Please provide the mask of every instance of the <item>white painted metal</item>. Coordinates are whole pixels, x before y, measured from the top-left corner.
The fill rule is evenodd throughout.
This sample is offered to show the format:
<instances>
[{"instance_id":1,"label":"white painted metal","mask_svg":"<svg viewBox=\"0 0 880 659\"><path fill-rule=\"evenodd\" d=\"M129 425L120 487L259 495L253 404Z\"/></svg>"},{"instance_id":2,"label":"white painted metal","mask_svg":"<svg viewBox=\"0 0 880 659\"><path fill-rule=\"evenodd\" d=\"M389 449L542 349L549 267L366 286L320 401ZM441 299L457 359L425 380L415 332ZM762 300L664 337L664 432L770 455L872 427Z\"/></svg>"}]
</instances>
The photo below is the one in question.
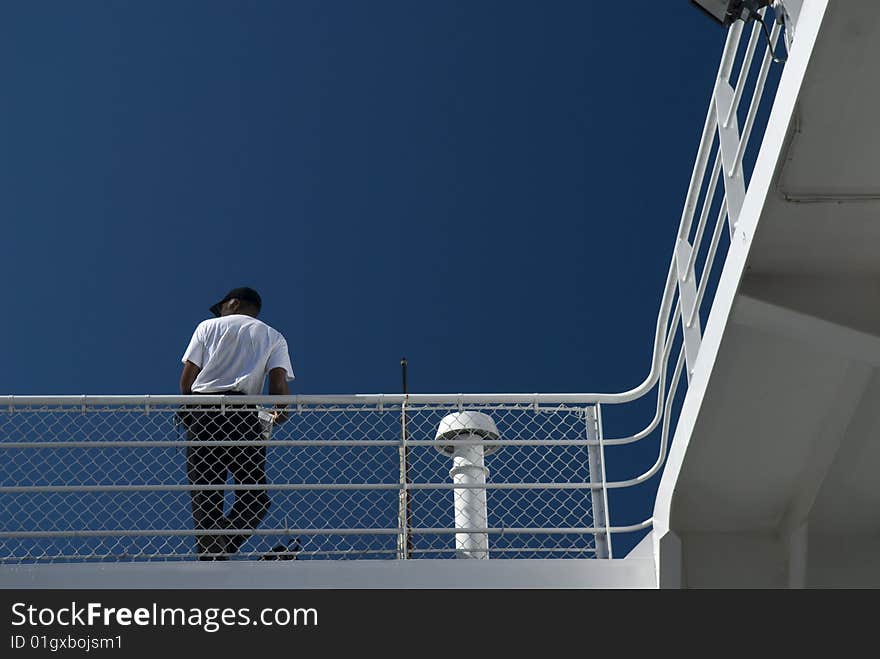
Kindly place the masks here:
<instances>
[{"instance_id":1,"label":"white painted metal","mask_svg":"<svg viewBox=\"0 0 880 659\"><path fill-rule=\"evenodd\" d=\"M450 474L455 485L454 494L454 510L455 528L460 529L484 528L488 526L488 517L486 493L486 480L489 472L484 463L484 456L498 449L497 444L479 442L470 444L446 444L446 440L499 440L497 426L489 415L472 411L451 413L442 419L434 439L438 442L438 450L445 454L452 454L453 464ZM459 558L474 559L489 559L489 546L487 533L456 533L456 554Z\"/></svg>"},{"instance_id":2,"label":"white painted metal","mask_svg":"<svg viewBox=\"0 0 880 659\"><path fill-rule=\"evenodd\" d=\"M803 0L775 0L773 4L774 9L785 27L785 33L786 49L790 52L796 32L797 24L803 4Z\"/></svg>"},{"instance_id":3,"label":"white painted metal","mask_svg":"<svg viewBox=\"0 0 880 659\"><path fill-rule=\"evenodd\" d=\"M484 465L483 446L473 446L456 448L453 458L453 468L449 471L454 483L459 486L463 485L468 487L456 487L454 491L454 516L456 529L484 528L488 526L488 519L485 484L488 471ZM456 537L456 554L459 558L476 559L489 559L488 535L484 533L457 533Z\"/></svg>"},{"instance_id":4,"label":"white painted metal","mask_svg":"<svg viewBox=\"0 0 880 659\"><path fill-rule=\"evenodd\" d=\"M704 268L704 273L711 272L720 242L724 227L722 219L723 214L726 213L726 207L722 207L718 217L710 244ZM701 279L700 283L692 309L686 320L686 326L689 326L697 320L697 314L708 286L709 281L709 277L704 275Z\"/></svg>"},{"instance_id":5,"label":"white painted metal","mask_svg":"<svg viewBox=\"0 0 880 659\"><path fill-rule=\"evenodd\" d=\"M735 117L735 112L738 107L745 89L754 54L761 37L762 29L759 23L755 20L738 77L733 100L728 106L724 119L720 124L722 128L727 128L730 124L731 120ZM763 19L766 13L766 9L760 9L759 14Z\"/></svg>"},{"instance_id":6,"label":"white painted metal","mask_svg":"<svg viewBox=\"0 0 880 659\"><path fill-rule=\"evenodd\" d=\"M595 440L597 444L592 444L587 447L589 475L591 483L600 487L599 492L595 488L591 490L593 518L596 526L606 526L608 518L607 511L607 488L605 488L604 450L596 408L588 407L585 411L585 420L586 434L589 440ZM611 558L612 554L609 534L598 534L595 536L596 558Z\"/></svg>"},{"instance_id":7,"label":"white painted metal","mask_svg":"<svg viewBox=\"0 0 880 659\"><path fill-rule=\"evenodd\" d=\"M398 524L399 532L397 542L397 554L400 559L405 560L409 558L410 540L410 519L409 492L407 487L408 479L408 436L406 406L406 399L401 405L401 437L399 451L399 485L400 489L398 500Z\"/></svg>"},{"instance_id":8,"label":"white painted metal","mask_svg":"<svg viewBox=\"0 0 880 659\"><path fill-rule=\"evenodd\" d=\"M399 490L402 486L396 483L376 484L328 483L318 486L308 483L286 483L259 485L242 484L238 485L226 483L213 485L151 484L137 485L83 485L63 486L49 485L3 486L0 492L7 493L48 493L143 492L180 492L204 490L237 490L262 489L280 491L313 490L340 491ZM567 490L578 490L601 489L603 484L587 482L566 482L562 483L544 482L528 483L488 483L477 485L462 483L429 483L407 484L407 490L430 490L463 489L474 487L485 489L510 490L546 489ZM606 485L613 487L625 487L628 483L619 483L611 482Z\"/></svg>"},{"instance_id":9,"label":"white painted metal","mask_svg":"<svg viewBox=\"0 0 880 659\"><path fill-rule=\"evenodd\" d=\"M624 488L640 484L650 479L662 469L666 458L669 440L670 410L675 394L684 363L684 352L680 351L672 379L672 383L664 412L660 443L660 451L657 459L651 468L636 478L620 481L608 481L605 486L610 489Z\"/></svg>"},{"instance_id":10,"label":"white painted metal","mask_svg":"<svg viewBox=\"0 0 880 659\"><path fill-rule=\"evenodd\" d=\"M98 563L0 566L0 588L21 589L43 588L68 589L165 589L176 590L193 588L230 589L277 588L302 589L408 589L419 588L442 589L527 588L590 589L642 589L655 587L654 565L652 556L633 552L629 557L612 561L597 561L590 559L516 559L494 558L488 561L464 561L451 558L426 561L295 561L181 562L112 564Z\"/></svg>"},{"instance_id":11,"label":"white painted metal","mask_svg":"<svg viewBox=\"0 0 880 659\"><path fill-rule=\"evenodd\" d=\"M684 340L687 363L688 380L693 370L699 350L701 334L699 318L697 316L697 296L694 270L684 270L692 260L691 256L693 249L687 241L679 239L676 251L676 263L678 267L679 295L681 314L681 320L684 325Z\"/></svg>"},{"instance_id":12,"label":"white painted metal","mask_svg":"<svg viewBox=\"0 0 880 659\"><path fill-rule=\"evenodd\" d=\"M708 218L714 199L721 170L721 163L720 154L716 154L716 156L706 193L700 218L695 236L692 245L701 246ZM694 269L698 252L698 249L692 249L690 257L684 269L687 277L693 276Z\"/></svg>"},{"instance_id":13,"label":"white painted metal","mask_svg":"<svg viewBox=\"0 0 880 659\"><path fill-rule=\"evenodd\" d=\"M547 555L552 548L555 557L577 558L595 555L595 522L590 491L595 489L600 503L603 484L596 473L587 478L588 440L583 429L584 404L481 404L482 413L454 412L458 404L407 405L408 422L419 439L405 441L414 454L414 482L397 480L395 457L405 440L392 430L401 417L401 407L386 404L310 405L300 400L270 441L242 440L186 440L174 423L179 406L150 402L115 399L112 404L79 404L0 407L3 430L0 452L0 505L27 509L9 528L1 561L16 562L35 555L43 560L67 560L88 550L104 560L155 560L167 555L178 559L192 557L192 544L184 537L151 541L151 529L185 529L189 511L188 492L267 490L276 510L322 511L312 522L323 530L322 534L301 529L302 554L310 558L343 555L351 560L381 548L384 557L403 557L395 540L365 538L355 543L346 540L346 528L385 528L380 535L401 534L398 503L401 490L418 503L409 532L419 543L406 545L406 558L428 551L435 557L453 547L424 529L446 525L445 509L454 533L509 534L512 529L570 527L553 538L547 533L521 532L518 538L505 539L498 557ZM270 467L275 474L266 484L189 484L180 469L185 445L230 445L272 446ZM489 451L506 447L498 465L505 477L495 484L464 478L448 479L449 464L436 458L438 423L441 427L442 445L452 453L489 445ZM476 497L490 498L496 490L493 529L486 530L488 519L465 522L454 528L453 500L468 500L472 488ZM261 555L270 540L262 535L294 535L287 516L269 515L246 548L241 558ZM475 423L489 410L516 433L511 441L500 438L494 426ZM33 531L53 530L71 542L23 543ZM110 527L118 540L74 541L84 531ZM71 511L70 523L59 529L49 522L58 505ZM449 419L469 420L470 434L449 426ZM44 474L39 465L60 460L66 465ZM337 512L334 501L349 502ZM119 469L107 469L107 464L124 465Z\"/></svg>"},{"instance_id":14,"label":"white painted metal","mask_svg":"<svg viewBox=\"0 0 880 659\"><path fill-rule=\"evenodd\" d=\"M348 535L394 535L398 533L398 529L374 528L362 528L358 529L342 528L310 529L257 529L252 531L243 529L205 530L195 531L191 529L159 529L155 530L133 529L84 530L73 533L69 531L0 531L0 538L84 537L143 536L193 535L198 534L212 535L247 532L256 535L286 535L292 533L323 535L343 534ZM544 535L561 534L578 534L587 535L635 532L650 528L650 519L634 525L593 527L474 527L468 530L475 533L509 534L520 533L531 533ZM414 527L412 532L437 535L461 534L461 529L441 527Z\"/></svg>"},{"instance_id":15,"label":"white painted metal","mask_svg":"<svg viewBox=\"0 0 880 659\"><path fill-rule=\"evenodd\" d=\"M768 48L763 59L744 126L742 138L739 142L734 160L734 173L739 176L742 172L742 162L757 113L757 108L760 101L767 78L772 60L771 50ZM778 23L773 26L770 36L770 45L775 49L781 27Z\"/></svg>"},{"instance_id":16,"label":"white painted metal","mask_svg":"<svg viewBox=\"0 0 880 659\"><path fill-rule=\"evenodd\" d=\"M733 236L745 195L745 184L743 175L737 166L737 155L740 142L740 136L737 119L733 102L734 92L727 80L720 79L716 80L715 96L716 107L718 111L718 129L720 142L719 147L722 158L727 212L730 235ZM722 117L729 114L733 116L725 127Z\"/></svg>"}]
</instances>

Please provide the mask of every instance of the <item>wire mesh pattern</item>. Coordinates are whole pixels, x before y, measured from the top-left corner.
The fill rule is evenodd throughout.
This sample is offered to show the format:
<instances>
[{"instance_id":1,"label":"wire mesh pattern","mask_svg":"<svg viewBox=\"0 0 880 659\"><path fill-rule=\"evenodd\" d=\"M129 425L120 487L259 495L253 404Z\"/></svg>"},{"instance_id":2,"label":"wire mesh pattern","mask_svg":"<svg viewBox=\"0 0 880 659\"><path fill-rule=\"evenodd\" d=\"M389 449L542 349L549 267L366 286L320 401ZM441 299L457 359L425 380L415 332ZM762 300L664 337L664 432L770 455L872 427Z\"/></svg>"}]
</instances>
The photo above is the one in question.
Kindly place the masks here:
<instances>
[{"instance_id":1,"label":"wire mesh pattern","mask_svg":"<svg viewBox=\"0 0 880 659\"><path fill-rule=\"evenodd\" d=\"M587 405L546 406L519 404L472 405L465 409L487 415L498 430L496 435L446 433L442 446L436 439L441 422L463 409L453 404L298 404L288 409L286 421L272 425L260 418L272 409L264 405L139 404L18 406L0 412L0 559L3 563L225 559L338 559L453 558L460 554L461 540L482 539L491 558L584 558L596 556L592 491L601 496L601 484L591 480L587 427L591 420ZM485 485L457 481L451 473L462 455L473 456L476 449L483 464L471 466ZM476 490L484 494L484 528L463 526L456 514L473 503Z\"/></svg>"}]
</instances>

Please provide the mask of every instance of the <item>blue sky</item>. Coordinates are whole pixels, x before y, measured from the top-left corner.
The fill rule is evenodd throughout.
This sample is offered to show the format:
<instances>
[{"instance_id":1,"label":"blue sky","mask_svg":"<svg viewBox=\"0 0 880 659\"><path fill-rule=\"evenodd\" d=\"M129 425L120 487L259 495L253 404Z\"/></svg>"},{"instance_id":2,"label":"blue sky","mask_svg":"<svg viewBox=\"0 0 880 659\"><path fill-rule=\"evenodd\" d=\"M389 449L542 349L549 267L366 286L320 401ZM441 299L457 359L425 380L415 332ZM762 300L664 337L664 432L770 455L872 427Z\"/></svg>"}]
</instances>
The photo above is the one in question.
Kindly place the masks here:
<instances>
[{"instance_id":1,"label":"blue sky","mask_svg":"<svg viewBox=\"0 0 880 659\"><path fill-rule=\"evenodd\" d=\"M409 390L418 393L622 391L640 384L649 369L656 314L725 32L683 0L649 14L648 3L353 0L278 2L185 1L144 3L50 2L7 3L0 12L0 212L3 218L6 322L1 324L0 394L177 394L181 353L209 306L233 286L251 285L264 296L263 319L287 336L296 373L292 394L400 392L400 356L409 360ZM640 458L611 468L632 475L654 462L656 443ZM619 437L651 417L641 412L606 432Z\"/></svg>"}]
</instances>

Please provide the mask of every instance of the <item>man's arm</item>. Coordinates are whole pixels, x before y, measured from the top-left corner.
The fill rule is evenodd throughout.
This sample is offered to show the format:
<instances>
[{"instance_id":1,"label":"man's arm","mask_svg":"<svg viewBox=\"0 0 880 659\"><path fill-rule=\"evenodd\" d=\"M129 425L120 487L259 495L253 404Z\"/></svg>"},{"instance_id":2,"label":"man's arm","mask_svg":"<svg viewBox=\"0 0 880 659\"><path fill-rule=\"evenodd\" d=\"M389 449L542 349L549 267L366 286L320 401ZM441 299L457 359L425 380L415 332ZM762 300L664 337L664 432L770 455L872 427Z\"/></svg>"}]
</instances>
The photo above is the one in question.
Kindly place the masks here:
<instances>
[{"instance_id":1,"label":"man's arm","mask_svg":"<svg viewBox=\"0 0 880 659\"><path fill-rule=\"evenodd\" d=\"M184 364L180 380L180 390L182 394L187 395L192 394L192 386L194 382L201 370L201 368L192 362L187 360Z\"/></svg>"},{"instance_id":2,"label":"man's arm","mask_svg":"<svg viewBox=\"0 0 880 659\"><path fill-rule=\"evenodd\" d=\"M289 389L287 381L286 372L285 368L277 367L269 370L269 395L289 395ZM275 405L276 412L275 423L281 423L289 417L285 411L287 407L286 405Z\"/></svg>"}]
</instances>

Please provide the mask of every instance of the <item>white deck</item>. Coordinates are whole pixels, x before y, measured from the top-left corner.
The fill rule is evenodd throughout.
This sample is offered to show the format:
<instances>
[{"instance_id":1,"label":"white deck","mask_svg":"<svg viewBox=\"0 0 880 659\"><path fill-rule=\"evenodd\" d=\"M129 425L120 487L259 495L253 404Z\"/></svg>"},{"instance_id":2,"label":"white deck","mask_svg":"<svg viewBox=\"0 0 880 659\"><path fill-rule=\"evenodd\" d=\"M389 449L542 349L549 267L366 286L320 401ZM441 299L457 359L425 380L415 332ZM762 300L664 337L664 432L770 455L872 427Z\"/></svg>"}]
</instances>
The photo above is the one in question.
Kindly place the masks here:
<instances>
[{"instance_id":1,"label":"white deck","mask_svg":"<svg viewBox=\"0 0 880 659\"><path fill-rule=\"evenodd\" d=\"M356 589L533 588L652 588L655 582L655 570L650 533L625 559L547 559L433 560L403 561L389 560L351 561L259 561L143 563L93 563L3 566L0 576L0 588L36 588L169 589L192 588Z\"/></svg>"}]
</instances>

